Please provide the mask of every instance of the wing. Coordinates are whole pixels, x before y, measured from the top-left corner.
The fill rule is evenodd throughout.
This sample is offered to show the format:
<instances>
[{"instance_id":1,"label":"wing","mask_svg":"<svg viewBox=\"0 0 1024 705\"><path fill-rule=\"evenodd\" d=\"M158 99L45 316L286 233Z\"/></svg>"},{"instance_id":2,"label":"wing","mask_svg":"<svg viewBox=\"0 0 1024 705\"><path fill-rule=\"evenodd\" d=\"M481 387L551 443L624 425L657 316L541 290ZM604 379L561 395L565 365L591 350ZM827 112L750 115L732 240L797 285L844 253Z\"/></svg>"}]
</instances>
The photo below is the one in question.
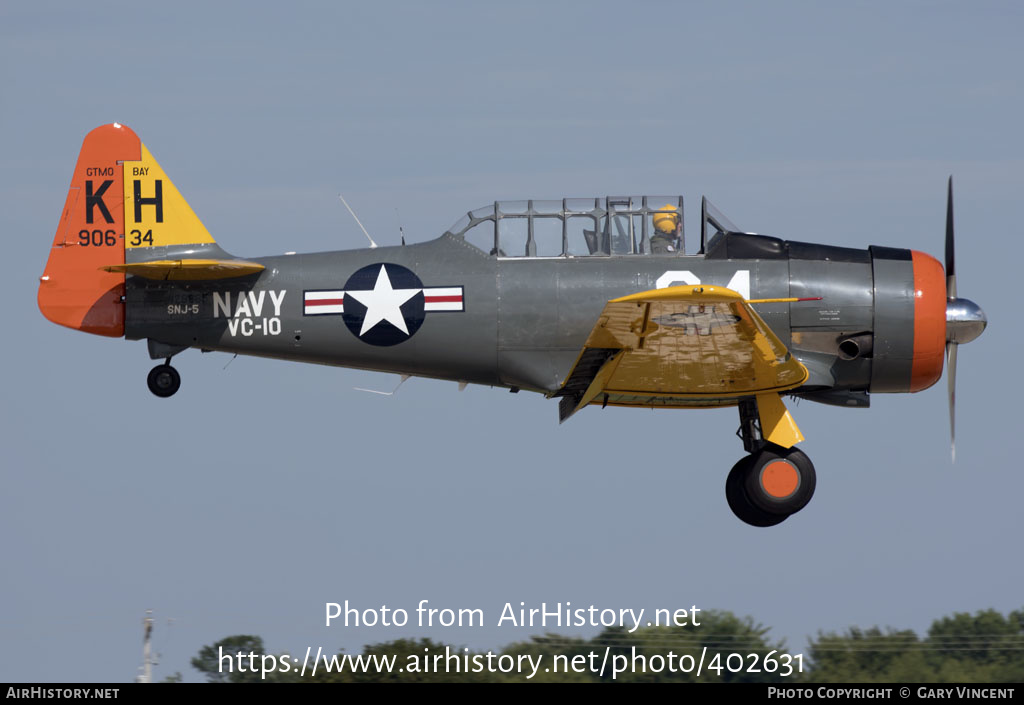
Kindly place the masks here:
<instances>
[{"instance_id":1,"label":"wing","mask_svg":"<svg viewBox=\"0 0 1024 705\"><path fill-rule=\"evenodd\" d=\"M559 418L563 421L587 404L598 403L624 406L669 407L733 406L742 397L755 396L763 407L781 406L777 393L800 386L808 377L808 371L787 349L749 304L792 300L788 299L748 301L731 289L712 286L679 286L642 292L608 301L573 368L556 396L562 396Z\"/></svg>"},{"instance_id":2,"label":"wing","mask_svg":"<svg viewBox=\"0 0 1024 705\"><path fill-rule=\"evenodd\" d=\"M109 272L127 273L149 279L180 281L210 280L240 277L256 273L266 269L262 264L243 260L179 259L109 265L99 268Z\"/></svg>"}]
</instances>

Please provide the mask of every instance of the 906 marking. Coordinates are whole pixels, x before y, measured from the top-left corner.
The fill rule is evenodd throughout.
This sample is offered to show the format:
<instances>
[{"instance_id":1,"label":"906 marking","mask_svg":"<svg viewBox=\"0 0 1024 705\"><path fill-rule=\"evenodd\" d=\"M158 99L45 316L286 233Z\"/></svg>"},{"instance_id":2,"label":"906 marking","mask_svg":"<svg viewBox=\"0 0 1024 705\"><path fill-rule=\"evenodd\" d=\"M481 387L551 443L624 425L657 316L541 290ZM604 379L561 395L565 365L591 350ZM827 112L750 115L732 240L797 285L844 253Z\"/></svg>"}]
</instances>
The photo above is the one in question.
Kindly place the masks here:
<instances>
[{"instance_id":1,"label":"906 marking","mask_svg":"<svg viewBox=\"0 0 1024 705\"><path fill-rule=\"evenodd\" d=\"M79 245L84 246L113 246L117 244L117 233L113 230L91 230L83 229L78 233Z\"/></svg>"}]
</instances>

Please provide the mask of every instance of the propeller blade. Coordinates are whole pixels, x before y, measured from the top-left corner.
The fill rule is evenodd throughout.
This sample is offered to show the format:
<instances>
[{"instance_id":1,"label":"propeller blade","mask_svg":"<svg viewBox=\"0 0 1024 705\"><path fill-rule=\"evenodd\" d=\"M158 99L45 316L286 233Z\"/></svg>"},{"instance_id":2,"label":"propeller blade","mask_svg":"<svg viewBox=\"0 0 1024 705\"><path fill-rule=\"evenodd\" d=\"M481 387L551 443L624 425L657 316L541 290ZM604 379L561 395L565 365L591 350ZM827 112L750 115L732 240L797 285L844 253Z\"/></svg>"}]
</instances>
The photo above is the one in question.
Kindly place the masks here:
<instances>
[{"instance_id":1,"label":"propeller blade","mask_svg":"<svg viewBox=\"0 0 1024 705\"><path fill-rule=\"evenodd\" d=\"M952 299L957 298L957 292L955 266L955 255L953 213L953 195L952 176L950 176L948 183L948 192L946 222L945 259L945 266L947 281L947 298Z\"/></svg>"},{"instance_id":2,"label":"propeller blade","mask_svg":"<svg viewBox=\"0 0 1024 705\"><path fill-rule=\"evenodd\" d=\"M952 462L955 463L955 397L957 352L958 344L954 342L948 342L946 346L947 364L947 377L949 408L951 441L951 452Z\"/></svg>"}]
</instances>

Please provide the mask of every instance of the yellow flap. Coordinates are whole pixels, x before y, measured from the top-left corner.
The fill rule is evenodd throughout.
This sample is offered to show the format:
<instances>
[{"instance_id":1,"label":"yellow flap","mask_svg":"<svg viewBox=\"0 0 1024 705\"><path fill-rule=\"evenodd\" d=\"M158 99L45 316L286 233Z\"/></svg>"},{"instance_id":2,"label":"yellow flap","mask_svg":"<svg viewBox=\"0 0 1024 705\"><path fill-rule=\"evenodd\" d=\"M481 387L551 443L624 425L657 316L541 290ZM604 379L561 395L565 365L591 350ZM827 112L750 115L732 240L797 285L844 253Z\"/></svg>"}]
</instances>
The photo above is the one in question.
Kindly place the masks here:
<instances>
[{"instance_id":1,"label":"yellow flap","mask_svg":"<svg viewBox=\"0 0 1024 705\"><path fill-rule=\"evenodd\" d=\"M265 269L263 265L253 262L241 260L180 259L178 260L161 260L148 262L119 264L101 267L104 271L126 273L150 279L182 281L203 280L210 280L239 277L257 273Z\"/></svg>"},{"instance_id":2,"label":"yellow flap","mask_svg":"<svg viewBox=\"0 0 1024 705\"><path fill-rule=\"evenodd\" d=\"M643 292L608 301L559 395L572 398L574 404L563 403L562 420L587 403L635 406L666 406L679 407L731 405L740 397L788 390L801 385L809 374L739 293L727 288L711 286L679 286Z\"/></svg>"}]
</instances>

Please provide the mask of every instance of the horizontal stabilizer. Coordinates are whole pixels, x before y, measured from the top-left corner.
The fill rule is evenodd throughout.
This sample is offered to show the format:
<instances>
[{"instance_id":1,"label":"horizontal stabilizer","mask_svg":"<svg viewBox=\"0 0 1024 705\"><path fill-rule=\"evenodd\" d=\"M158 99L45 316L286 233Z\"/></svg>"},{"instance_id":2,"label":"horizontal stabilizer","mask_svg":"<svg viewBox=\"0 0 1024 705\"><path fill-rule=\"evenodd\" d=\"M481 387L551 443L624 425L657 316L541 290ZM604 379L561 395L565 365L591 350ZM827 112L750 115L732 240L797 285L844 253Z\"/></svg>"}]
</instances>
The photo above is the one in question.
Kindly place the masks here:
<instances>
[{"instance_id":1,"label":"horizontal stabilizer","mask_svg":"<svg viewBox=\"0 0 1024 705\"><path fill-rule=\"evenodd\" d=\"M130 274L149 279L179 281L213 280L240 277L255 274L265 269L264 265L254 262L236 259L230 260L202 259L177 259L109 265L101 267L103 271Z\"/></svg>"}]
</instances>

